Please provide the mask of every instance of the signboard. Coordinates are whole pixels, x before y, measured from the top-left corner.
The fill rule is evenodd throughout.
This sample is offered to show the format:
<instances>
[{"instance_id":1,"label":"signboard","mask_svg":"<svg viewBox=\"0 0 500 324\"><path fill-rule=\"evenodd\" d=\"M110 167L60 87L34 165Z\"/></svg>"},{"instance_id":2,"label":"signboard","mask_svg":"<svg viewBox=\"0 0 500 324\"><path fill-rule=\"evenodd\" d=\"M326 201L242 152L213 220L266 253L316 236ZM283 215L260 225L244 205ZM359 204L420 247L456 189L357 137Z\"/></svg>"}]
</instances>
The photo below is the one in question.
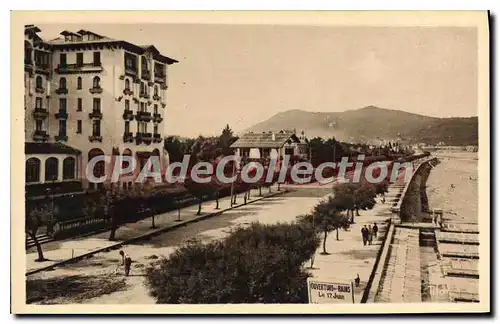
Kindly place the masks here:
<instances>
[{"instance_id":1,"label":"signboard","mask_svg":"<svg viewBox=\"0 0 500 324\"><path fill-rule=\"evenodd\" d=\"M309 277L307 280L309 303L316 304L348 303L354 303L354 288L352 282L345 283L340 283L336 281L319 280L315 278Z\"/></svg>"}]
</instances>

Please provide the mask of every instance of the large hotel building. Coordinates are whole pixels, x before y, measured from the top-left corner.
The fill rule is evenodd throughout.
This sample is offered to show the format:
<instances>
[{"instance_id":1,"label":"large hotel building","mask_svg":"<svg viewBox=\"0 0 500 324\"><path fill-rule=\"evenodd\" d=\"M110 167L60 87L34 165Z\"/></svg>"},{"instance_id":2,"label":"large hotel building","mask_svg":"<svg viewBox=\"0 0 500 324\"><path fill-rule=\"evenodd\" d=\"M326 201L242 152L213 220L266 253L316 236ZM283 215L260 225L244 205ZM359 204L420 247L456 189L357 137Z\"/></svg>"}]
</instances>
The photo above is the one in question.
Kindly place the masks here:
<instances>
[{"instance_id":1,"label":"large hotel building","mask_svg":"<svg viewBox=\"0 0 500 324\"><path fill-rule=\"evenodd\" d=\"M150 155L160 156L162 169L168 165L168 156L163 148L164 126L166 115L168 80L168 66L178 61L161 54L153 45L139 46L123 40L116 40L85 30L61 32L58 38L48 41L43 40L38 34L41 30L37 26L29 25L25 27L25 125L26 191L29 196L42 195L55 188L62 193L76 191L97 186L86 179L85 172L88 162L95 156L104 155L114 158L124 155L136 157L139 162L135 171L119 178L123 186L129 186ZM109 175L115 161L98 163L94 170L94 176Z\"/></svg>"}]
</instances>

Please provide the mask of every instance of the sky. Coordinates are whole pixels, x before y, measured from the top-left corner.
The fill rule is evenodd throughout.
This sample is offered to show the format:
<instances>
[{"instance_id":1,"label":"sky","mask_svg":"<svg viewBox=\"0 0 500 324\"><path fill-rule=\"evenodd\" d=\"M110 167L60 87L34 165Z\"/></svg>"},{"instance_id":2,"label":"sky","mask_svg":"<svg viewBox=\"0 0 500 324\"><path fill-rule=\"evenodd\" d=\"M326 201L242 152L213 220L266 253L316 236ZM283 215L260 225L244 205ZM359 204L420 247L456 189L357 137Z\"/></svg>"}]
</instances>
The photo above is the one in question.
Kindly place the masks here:
<instances>
[{"instance_id":1,"label":"sky","mask_svg":"<svg viewBox=\"0 0 500 324\"><path fill-rule=\"evenodd\" d=\"M125 40L139 45L152 43L162 54L180 61L169 67L165 135L195 136L200 135L218 135L227 123L237 133L282 111L297 109L308 111L335 112L357 109L370 105L436 117L460 117L477 116L477 37L475 29L462 27L371 27L256 25L174 24L77 24L37 24L43 31L39 34L45 39L56 38L61 31L86 29L108 37Z\"/></svg>"}]
</instances>

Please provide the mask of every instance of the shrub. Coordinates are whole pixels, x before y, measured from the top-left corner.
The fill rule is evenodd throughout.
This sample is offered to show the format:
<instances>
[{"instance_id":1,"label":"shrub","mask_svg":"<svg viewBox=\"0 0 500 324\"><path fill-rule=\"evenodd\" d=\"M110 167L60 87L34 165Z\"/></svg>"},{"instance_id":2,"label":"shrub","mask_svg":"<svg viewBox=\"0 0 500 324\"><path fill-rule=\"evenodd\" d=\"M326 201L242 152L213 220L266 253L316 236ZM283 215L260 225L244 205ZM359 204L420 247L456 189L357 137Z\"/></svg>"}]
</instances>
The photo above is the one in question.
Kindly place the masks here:
<instances>
[{"instance_id":1,"label":"shrub","mask_svg":"<svg viewBox=\"0 0 500 324\"><path fill-rule=\"evenodd\" d=\"M253 224L247 228L241 228L235 231L224 240L206 244L197 243L188 245L179 249L168 259L161 260L158 266L148 268L147 273L148 285L151 295L160 303L308 303L306 278L310 275L302 269L302 264L312 256L320 242L311 228L295 223L270 225Z\"/></svg>"}]
</instances>

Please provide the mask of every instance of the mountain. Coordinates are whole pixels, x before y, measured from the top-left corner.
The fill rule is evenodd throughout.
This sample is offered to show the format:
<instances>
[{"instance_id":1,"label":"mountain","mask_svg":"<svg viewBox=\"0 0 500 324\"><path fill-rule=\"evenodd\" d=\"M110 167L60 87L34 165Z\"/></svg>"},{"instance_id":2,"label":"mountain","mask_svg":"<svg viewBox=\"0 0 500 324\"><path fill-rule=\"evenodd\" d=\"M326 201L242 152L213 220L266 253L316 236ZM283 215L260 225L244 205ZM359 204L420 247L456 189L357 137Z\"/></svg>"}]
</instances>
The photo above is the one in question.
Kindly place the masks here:
<instances>
[{"instance_id":1,"label":"mountain","mask_svg":"<svg viewBox=\"0 0 500 324\"><path fill-rule=\"evenodd\" d=\"M299 110L291 110L279 113L267 120L250 127L246 132L256 132L279 131L283 129L294 129L298 132L304 131L308 138L318 137L329 138L333 136L338 140L352 142L366 142L375 141L379 138L387 140L394 140L398 138L409 140L413 143L421 142L433 145L443 141L447 145L477 145L478 139L478 117L454 118L438 118L420 115L397 110L384 109L373 106L369 106L360 109L341 112L310 112Z\"/></svg>"}]
</instances>

